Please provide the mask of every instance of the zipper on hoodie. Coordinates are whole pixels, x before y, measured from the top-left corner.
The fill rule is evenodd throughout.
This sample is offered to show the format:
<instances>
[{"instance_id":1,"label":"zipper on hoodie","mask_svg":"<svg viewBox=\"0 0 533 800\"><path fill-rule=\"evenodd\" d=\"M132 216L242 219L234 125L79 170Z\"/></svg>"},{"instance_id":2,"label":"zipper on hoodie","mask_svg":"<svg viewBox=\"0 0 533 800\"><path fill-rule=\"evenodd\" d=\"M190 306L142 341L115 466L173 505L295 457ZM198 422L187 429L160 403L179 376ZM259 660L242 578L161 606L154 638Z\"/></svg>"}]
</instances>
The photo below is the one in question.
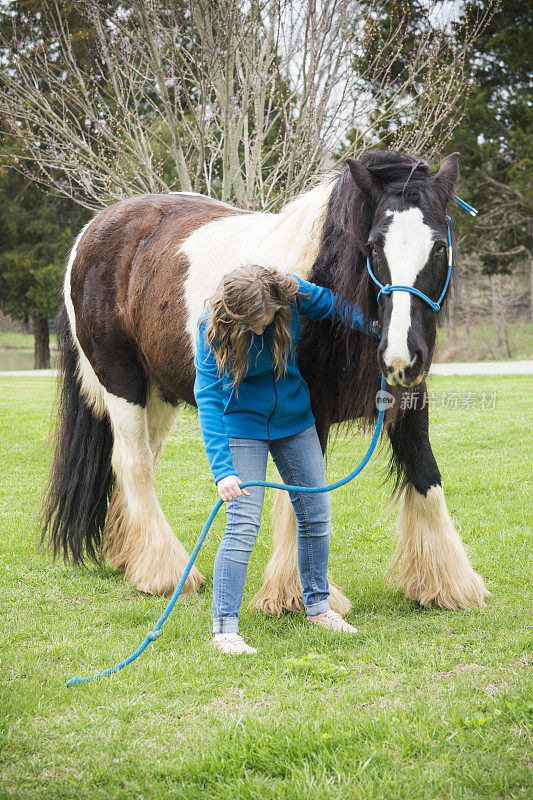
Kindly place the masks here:
<instances>
[{"instance_id":1,"label":"zipper on hoodie","mask_svg":"<svg viewBox=\"0 0 533 800\"><path fill-rule=\"evenodd\" d=\"M274 369L272 366L271 374L274 392L275 397L275 401L274 406L268 418L266 426L267 432L267 438L270 438L269 431L269 424L272 417L276 409L278 402L278 397L275 382L274 373ZM264 340L267 348L272 361L272 354L270 350L266 336Z\"/></svg>"}]
</instances>

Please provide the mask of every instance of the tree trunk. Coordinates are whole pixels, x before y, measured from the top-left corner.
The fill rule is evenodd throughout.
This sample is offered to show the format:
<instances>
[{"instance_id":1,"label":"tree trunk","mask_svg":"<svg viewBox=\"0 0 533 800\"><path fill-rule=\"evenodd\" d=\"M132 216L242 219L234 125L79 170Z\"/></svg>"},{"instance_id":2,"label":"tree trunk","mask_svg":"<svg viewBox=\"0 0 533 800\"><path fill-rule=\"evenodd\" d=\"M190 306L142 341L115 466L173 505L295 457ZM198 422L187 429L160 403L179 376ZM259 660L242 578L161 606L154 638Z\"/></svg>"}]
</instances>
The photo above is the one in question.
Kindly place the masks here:
<instances>
[{"instance_id":1,"label":"tree trunk","mask_svg":"<svg viewBox=\"0 0 533 800\"><path fill-rule=\"evenodd\" d=\"M502 337L500 321L498 292L499 274L493 274L491 278L492 298L492 310L493 322L496 339L496 347L502 347Z\"/></svg>"},{"instance_id":2,"label":"tree trunk","mask_svg":"<svg viewBox=\"0 0 533 800\"><path fill-rule=\"evenodd\" d=\"M531 323L533 327L533 254L530 257L530 309Z\"/></svg>"},{"instance_id":3,"label":"tree trunk","mask_svg":"<svg viewBox=\"0 0 533 800\"><path fill-rule=\"evenodd\" d=\"M455 343L457 339L457 308L456 287L451 287L451 294L448 305L448 313L446 323L447 337L449 342Z\"/></svg>"},{"instance_id":4,"label":"tree trunk","mask_svg":"<svg viewBox=\"0 0 533 800\"><path fill-rule=\"evenodd\" d=\"M50 368L49 326L47 318L38 314L32 314L32 320L34 335L34 369L46 369Z\"/></svg>"},{"instance_id":5,"label":"tree trunk","mask_svg":"<svg viewBox=\"0 0 533 800\"><path fill-rule=\"evenodd\" d=\"M461 282L461 291L464 298L465 296L464 308L465 336L468 340L470 338L472 322L472 313L473 293L475 282L471 277L475 268L474 263L466 256L461 264L460 274Z\"/></svg>"},{"instance_id":6,"label":"tree trunk","mask_svg":"<svg viewBox=\"0 0 533 800\"><path fill-rule=\"evenodd\" d=\"M509 341L507 319L506 313L503 280L501 275L499 275L498 288L499 313L501 329L507 355L510 359L512 356Z\"/></svg>"},{"instance_id":7,"label":"tree trunk","mask_svg":"<svg viewBox=\"0 0 533 800\"><path fill-rule=\"evenodd\" d=\"M465 275L465 291L466 295L465 314L465 329L466 337L470 339L472 320L472 291L473 287L469 276L468 282Z\"/></svg>"},{"instance_id":8,"label":"tree trunk","mask_svg":"<svg viewBox=\"0 0 533 800\"><path fill-rule=\"evenodd\" d=\"M459 275L457 281L455 282L453 294L453 308L455 324L455 333L456 339L459 335L458 328L461 317L461 301L462 279L461 275Z\"/></svg>"},{"instance_id":9,"label":"tree trunk","mask_svg":"<svg viewBox=\"0 0 533 800\"><path fill-rule=\"evenodd\" d=\"M503 293L502 278L501 274L496 273L492 277L492 290L493 316L496 334L497 346L501 347L505 344L505 349L508 357L511 358L511 351L509 343L507 323L506 318L505 301Z\"/></svg>"}]
</instances>

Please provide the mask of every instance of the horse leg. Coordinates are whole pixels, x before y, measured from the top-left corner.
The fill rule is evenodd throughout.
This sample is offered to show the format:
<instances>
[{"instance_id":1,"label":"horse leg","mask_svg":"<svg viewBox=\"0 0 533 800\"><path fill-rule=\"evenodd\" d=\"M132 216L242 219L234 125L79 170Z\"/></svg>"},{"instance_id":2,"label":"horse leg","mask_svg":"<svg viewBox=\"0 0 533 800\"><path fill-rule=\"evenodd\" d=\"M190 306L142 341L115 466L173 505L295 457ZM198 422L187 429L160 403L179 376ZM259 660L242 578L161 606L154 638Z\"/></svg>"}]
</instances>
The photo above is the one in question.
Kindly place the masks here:
<instances>
[{"instance_id":1,"label":"horse leg","mask_svg":"<svg viewBox=\"0 0 533 800\"><path fill-rule=\"evenodd\" d=\"M147 403L146 408L147 414L148 434L154 462L154 468L156 468L162 451L164 442L172 426L176 420L181 410L181 406L175 406L163 400L159 392L154 386L150 386L147 397Z\"/></svg>"},{"instance_id":2,"label":"horse leg","mask_svg":"<svg viewBox=\"0 0 533 800\"><path fill-rule=\"evenodd\" d=\"M403 473L405 493L397 523L398 543L388 571L388 582L393 586L403 588L407 597L418 602L423 606L433 604L447 609L480 608L484 605L484 598L489 594L481 577L473 570L446 506L439 470L430 445L428 429L428 408L407 410L389 429L389 436L392 446L394 463L399 473Z\"/></svg>"},{"instance_id":3,"label":"horse leg","mask_svg":"<svg viewBox=\"0 0 533 800\"><path fill-rule=\"evenodd\" d=\"M282 490L275 490L275 494L272 513L273 525L273 551L265 569L262 587L252 600L250 604L252 608L260 608L264 613L279 616L286 611L299 611L303 609L302 589L297 562L297 521L287 492Z\"/></svg>"},{"instance_id":4,"label":"horse leg","mask_svg":"<svg viewBox=\"0 0 533 800\"><path fill-rule=\"evenodd\" d=\"M134 584L138 590L153 594L168 594L173 591L188 560L188 553L173 533L163 513L155 492L155 463L160 453L164 439L175 414L150 390L145 408L106 392L105 400L113 432L112 466L115 477L115 486L110 502L102 541L102 555L107 554L110 566L115 569L124 569L126 580ZM183 588L183 594L195 594L204 579L194 566Z\"/></svg>"},{"instance_id":5,"label":"horse leg","mask_svg":"<svg viewBox=\"0 0 533 800\"><path fill-rule=\"evenodd\" d=\"M264 573L263 585L251 602L251 608L260 608L264 613L279 616L286 611L300 611L303 607L302 589L297 562L297 523L293 508L287 491L276 490L273 508L273 551ZM351 604L340 587L331 580L328 573L328 579L330 592L329 601L332 609L344 616L350 610Z\"/></svg>"}]
</instances>

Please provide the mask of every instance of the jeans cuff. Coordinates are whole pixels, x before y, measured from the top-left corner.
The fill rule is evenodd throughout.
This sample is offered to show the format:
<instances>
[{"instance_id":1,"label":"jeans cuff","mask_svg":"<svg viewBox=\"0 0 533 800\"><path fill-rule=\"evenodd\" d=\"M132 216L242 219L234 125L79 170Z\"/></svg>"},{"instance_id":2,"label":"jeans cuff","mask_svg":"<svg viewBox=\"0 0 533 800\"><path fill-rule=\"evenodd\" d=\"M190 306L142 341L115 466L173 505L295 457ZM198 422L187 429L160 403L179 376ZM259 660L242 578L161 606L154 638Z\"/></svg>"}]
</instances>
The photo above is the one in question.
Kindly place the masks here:
<instances>
[{"instance_id":1,"label":"jeans cuff","mask_svg":"<svg viewBox=\"0 0 533 800\"><path fill-rule=\"evenodd\" d=\"M213 618L213 633L238 633L238 616L233 617L225 617Z\"/></svg>"},{"instance_id":2,"label":"jeans cuff","mask_svg":"<svg viewBox=\"0 0 533 800\"><path fill-rule=\"evenodd\" d=\"M316 616L324 613L330 609L329 601L326 597L326 599L319 601L319 602L309 606L305 605L306 616Z\"/></svg>"}]
</instances>

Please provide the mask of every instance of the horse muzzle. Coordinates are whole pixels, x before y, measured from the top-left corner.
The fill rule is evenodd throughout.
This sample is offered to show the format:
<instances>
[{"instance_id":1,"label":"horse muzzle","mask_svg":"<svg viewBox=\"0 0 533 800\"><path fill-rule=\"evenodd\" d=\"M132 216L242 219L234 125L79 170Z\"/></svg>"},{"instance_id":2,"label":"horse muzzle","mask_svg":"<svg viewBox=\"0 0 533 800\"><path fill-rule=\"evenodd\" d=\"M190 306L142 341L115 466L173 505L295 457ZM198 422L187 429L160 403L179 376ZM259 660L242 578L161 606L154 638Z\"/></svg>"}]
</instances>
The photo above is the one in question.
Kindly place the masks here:
<instances>
[{"instance_id":1,"label":"horse muzzle","mask_svg":"<svg viewBox=\"0 0 533 800\"><path fill-rule=\"evenodd\" d=\"M400 386L407 388L418 385L424 379L424 360L421 352L417 352L410 363L405 360L400 358L392 358L390 364L386 364L381 353L379 356L380 365L387 382L390 386Z\"/></svg>"}]
</instances>

